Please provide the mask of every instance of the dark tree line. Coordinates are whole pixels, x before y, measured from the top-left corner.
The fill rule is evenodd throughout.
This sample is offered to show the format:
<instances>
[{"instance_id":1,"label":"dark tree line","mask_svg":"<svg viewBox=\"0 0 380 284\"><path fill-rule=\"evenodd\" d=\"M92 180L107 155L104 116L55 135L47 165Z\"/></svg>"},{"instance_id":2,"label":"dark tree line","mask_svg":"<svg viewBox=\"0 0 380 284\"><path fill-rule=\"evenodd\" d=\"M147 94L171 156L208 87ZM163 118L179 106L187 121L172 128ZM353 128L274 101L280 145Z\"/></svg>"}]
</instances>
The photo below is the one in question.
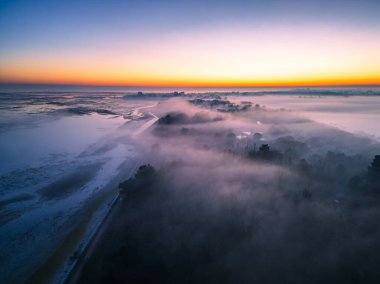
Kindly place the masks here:
<instances>
[{"instance_id":1,"label":"dark tree line","mask_svg":"<svg viewBox=\"0 0 380 284\"><path fill-rule=\"evenodd\" d=\"M349 184L350 189L358 193L363 193L380 194L380 155L376 155L365 173L358 175L355 176L350 179Z\"/></svg>"}]
</instances>

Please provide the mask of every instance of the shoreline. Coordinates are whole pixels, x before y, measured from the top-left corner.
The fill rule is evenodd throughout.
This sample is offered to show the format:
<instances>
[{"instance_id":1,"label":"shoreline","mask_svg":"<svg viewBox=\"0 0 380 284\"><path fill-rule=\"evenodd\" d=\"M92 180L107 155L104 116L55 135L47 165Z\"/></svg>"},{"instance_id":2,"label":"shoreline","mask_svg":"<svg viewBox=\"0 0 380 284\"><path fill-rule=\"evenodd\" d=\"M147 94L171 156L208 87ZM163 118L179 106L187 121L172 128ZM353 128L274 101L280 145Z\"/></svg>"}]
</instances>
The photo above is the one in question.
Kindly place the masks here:
<instances>
[{"instance_id":1,"label":"shoreline","mask_svg":"<svg viewBox=\"0 0 380 284\"><path fill-rule=\"evenodd\" d=\"M121 167L127 167L127 169L120 169L119 173L106 185L106 189L104 194L97 197L89 203L88 207L84 213L85 217L65 238L59 246L47 259L29 278L26 283L39 283L44 280L56 283L74 283L77 271L80 271L81 266L89 251L96 242L97 239L101 237L101 233L107 222L112 219L110 217L117 207L120 197L117 186L119 182L132 176L142 161L138 159L132 167L128 165L128 161L124 161ZM136 138L154 124L159 118L149 111L149 114L152 118L139 127L132 136ZM148 105L140 108L151 108L157 105ZM99 213L101 216L94 216ZM117 192L115 197L111 197ZM90 226L95 226L92 230ZM108 201L101 201L104 199Z\"/></svg>"}]
</instances>

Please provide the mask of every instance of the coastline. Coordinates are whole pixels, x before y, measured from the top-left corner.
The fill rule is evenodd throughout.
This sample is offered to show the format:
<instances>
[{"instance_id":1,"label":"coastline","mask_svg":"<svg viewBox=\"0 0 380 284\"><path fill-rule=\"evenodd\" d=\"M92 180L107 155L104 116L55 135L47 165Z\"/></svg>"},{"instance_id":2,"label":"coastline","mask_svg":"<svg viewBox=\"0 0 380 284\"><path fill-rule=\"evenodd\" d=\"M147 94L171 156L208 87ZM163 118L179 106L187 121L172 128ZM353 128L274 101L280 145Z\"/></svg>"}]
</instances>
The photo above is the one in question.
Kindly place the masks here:
<instances>
[{"instance_id":1,"label":"coastline","mask_svg":"<svg viewBox=\"0 0 380 284\"><path fill-rule=\"evenodd\" d=\"M83 261L90 254L98 239L102 237L102 232L108 221L112 219L113 214L116 210L120 196L118 190L118 184L122 181L132 176L143 161L139 160L134 162L131 167L130 161L124 161L120 167L118 173L107 185L103 191L104 193L91 201L83 211L84 218L65 238L59 246L37 270L28 278L27 283L39 283L43 282L64 283L74 283ZM149 111L152 118L139 127L132 136L136 139L138 136L152 126L159 118ZM155 107L155 105L151 105L140 108L150 108Z\"/></svg>"}]
</instances>

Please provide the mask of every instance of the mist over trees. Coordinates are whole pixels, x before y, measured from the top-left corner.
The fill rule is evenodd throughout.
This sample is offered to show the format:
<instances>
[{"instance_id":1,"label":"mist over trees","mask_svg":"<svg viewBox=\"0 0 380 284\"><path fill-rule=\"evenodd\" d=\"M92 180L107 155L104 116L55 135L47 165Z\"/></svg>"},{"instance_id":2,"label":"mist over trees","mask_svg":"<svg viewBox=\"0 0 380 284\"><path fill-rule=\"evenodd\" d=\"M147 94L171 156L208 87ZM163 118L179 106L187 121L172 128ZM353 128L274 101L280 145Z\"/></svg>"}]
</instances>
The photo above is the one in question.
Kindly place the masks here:
<instances>
[{"instance_id":1,"label":"mist over trees","mask_svg":"<svg viewBox=\"0 0 380 284\"><path fill-rule=\"evenodd\" d=\"M380 276L380 229L378 222L380 215L380 146L369 139L346 133L285 112L274 110L223 113L219 119L214 118L221 114L214 109L204 111L203 101L200 106L179 101L162 104L159 121L144 137L143 144L149 157L149 163L140 167L134 177L120 184L120 192L123 198L118 214L96 252L86 264L80 283L378 283ZM202 119L195 118L202 107Z\"/></svg>"}]
</instances>

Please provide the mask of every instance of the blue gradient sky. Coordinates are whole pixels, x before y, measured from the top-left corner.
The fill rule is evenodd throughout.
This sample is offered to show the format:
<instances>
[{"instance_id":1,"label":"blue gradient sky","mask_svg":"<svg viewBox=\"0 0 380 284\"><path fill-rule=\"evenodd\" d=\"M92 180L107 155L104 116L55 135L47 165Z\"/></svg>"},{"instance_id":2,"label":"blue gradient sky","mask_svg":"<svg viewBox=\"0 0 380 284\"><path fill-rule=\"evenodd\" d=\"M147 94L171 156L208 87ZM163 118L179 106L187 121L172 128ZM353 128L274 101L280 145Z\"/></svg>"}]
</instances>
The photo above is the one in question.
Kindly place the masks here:
<instances>
[{"instance_id":1,"label":"blue gradient sky","mask_svg":"<svg viewBox=\"0 0 380 284\"><path fill-rule=\"evenodd\" d=\"M294 44L303 44L302 36L309 30L311 34L316 31L321 34L326 31L330 34L329 38L343 34L345 44L350 41L350 32L353 40L360 40L360 35L364 34L364 40L380 39L380 1L376 0L355 1L351 0L311 1L306 0L286 1L269 0L265 1L85 1L42 1L16 0L8 1L0 0L0 62L3 66L0 70L0 80L7 81L43 82L43 71L40 78L23 73L18 76L16 70L22 69L24 63L30 74L34 68L38 68L38 59L53 71L57 71L56 82L76 82L62 75L75 67L75 60L82 55L88 56L87 60L110 61L113 52L117 60L122 57L125 62L133 62L132 58L124 58L121 54L136 54L135 58L144 53L145 48L154 49L154 45L160 46L171 41L174 47L179 38L189 42L189 45L202 46L200 42L192 42L195 35L207 33L213 36L226 30L233 34L242 32L242 42L252 32L264 29L266 34L273 32L272 40L275 45L279 30L285 29ZM118 78L115 82L123 82L122 67L105 65L104 69ZM133 84L133 80L144 81L141 74L134 79L130 66L125 64L125 84ZM154 82L159 80L148 63L155 61L150 58L149 62L142 62L141 66L147 70L146 81L149 85L149 78L154 77ZM185 82L186 76L197 75L197 70L208 66L199 66L188 74L184 74L178 82ZM370 56L376 56L372 48L378 48L376 40L373 47L368 46ZM157 56L165 57L172 52L168 47L165 52L159 52ZM166 76L172 76L172 70L161 65ZM193 55L190 50L180 46L184 54ZM232 47L225 55L230 57L234 51ZM240 70L245 80L250 77L249 71L246 75ZM356 52L367 52L365 48L359 47ZM231 37L231 41L239 41L239 37ZM102 81L99 74L95 74L98 81ZM210 79L218 80L218 73ZM82 81L90 81L90 74ZM221 74L220 78L224 78L225 74ZM139 55L136 50L142 50ZM375 80L379 74L374 74ZM130 65L135 67L137 62ZM231 64L224 67L230 68ZM61 74L63 80L59 80ZM110 79L106 77L104 82Z\"/></svg>"}]
</instances>

